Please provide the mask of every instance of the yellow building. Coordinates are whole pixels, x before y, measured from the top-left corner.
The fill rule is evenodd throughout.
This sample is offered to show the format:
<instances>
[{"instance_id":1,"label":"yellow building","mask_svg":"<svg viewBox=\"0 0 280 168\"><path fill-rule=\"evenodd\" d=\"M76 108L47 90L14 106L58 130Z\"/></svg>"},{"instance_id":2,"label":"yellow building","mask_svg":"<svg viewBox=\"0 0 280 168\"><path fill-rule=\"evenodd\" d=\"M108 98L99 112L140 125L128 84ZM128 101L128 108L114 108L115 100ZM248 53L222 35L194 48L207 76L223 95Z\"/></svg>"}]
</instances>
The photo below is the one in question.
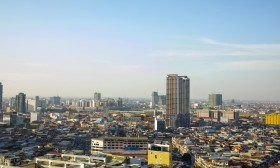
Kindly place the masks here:
<instances>
[{"instance_id":1,"label":"yellow building","mask_svg":"<svg viewBox=\"0 0 280 168\"><path fill-rule=\"evenodd\" d=\"M148 164L151 165L160 165L164 167L168 167L171 168L172 166L172 150L171 145L155 144L149 144L148 147Z\"/></svg>"},{"instance_id":2,"label":"yellow building","mask_svg":"<svg viewBox=\"0 0 280 168\"><path fill-rule=\"evenodd\" d=\"M265 121L266 119L265 123L271 125L280 125L280 114L273 113L271 114L266 114L265 117Z\"/></svg>"}]
</instances>

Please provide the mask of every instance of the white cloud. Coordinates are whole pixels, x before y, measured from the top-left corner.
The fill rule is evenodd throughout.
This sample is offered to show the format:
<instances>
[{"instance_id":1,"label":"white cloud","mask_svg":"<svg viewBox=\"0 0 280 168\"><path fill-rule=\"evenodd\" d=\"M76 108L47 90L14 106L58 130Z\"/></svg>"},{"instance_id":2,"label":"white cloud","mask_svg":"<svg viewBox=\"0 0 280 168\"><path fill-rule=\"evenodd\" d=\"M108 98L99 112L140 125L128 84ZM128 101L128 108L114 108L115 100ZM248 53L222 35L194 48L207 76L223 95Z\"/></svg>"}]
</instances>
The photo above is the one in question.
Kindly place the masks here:
<instances>
[{"instance_id":1,"label":"white cloud","mask_svg":"<svg viewBox=\"0 0 280 168\"><path fill-rule=\"evenodd\" d=\"M218 63L219 68L220 68L223 70L280 70L280 60L255 60L253 61L240 61L230 62Z\"/></svg>"},{"instance_id":2,"label":"white cloud","mask_svg":"<svg viewBox=\"0 0 280 168\"><path fill-rule=\"evenodd\" d=\"M228 47L232 48L249 49L272 49L280 51L280 44L243 44L229 43L219 42L215 40L207 38L206 38L202 39L202 41L203 43L212 45Z\"/></svg>"},{"instance_id":3,"label":"white cloud","mask_svg":"<svg viewBox=\"0 0 280 168\"><path fill-rule=\"evenodd\" d=\"M175 51L168 50L170 51L156 51L148 54L148 56L160 57L175 58L183 58L188 57L186 58L193 57L205 57L222 56L240 56L249 55L253 55L253 53L246 51L225 51L211 50L203 51L197 50L179 51Z\"/></svg>"},{"instance_id":4,"label":"white cloud","mask_svg":"<svg viewBox=\"0 0 280 168\"><path fill-rule=\"evenodd\" d=\"M219 42L215 40L207 38L205 38L201 40L201 48L205 48L205 46L210 49L204 50L195 50L191 49L185 50L160 50L152 52L148 54L149 56L162 57L172 58L197 57L203 57L224 56L280 56L280 44L243 44L229 43Z\"/></svg>"}]
</instances>

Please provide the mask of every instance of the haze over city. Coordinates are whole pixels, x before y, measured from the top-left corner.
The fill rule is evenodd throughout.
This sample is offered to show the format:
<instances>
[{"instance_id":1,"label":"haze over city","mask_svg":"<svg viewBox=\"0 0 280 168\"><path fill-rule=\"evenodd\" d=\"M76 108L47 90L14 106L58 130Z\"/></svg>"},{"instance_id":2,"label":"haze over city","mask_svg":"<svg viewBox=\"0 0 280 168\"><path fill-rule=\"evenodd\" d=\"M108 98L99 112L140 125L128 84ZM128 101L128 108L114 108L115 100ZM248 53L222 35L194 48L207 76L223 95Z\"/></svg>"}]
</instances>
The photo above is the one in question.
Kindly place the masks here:
<instances>
[{"instance_id":1,"label":"haze over city","mask_svg":"<svg viewBox=\"0 0 280 168\"><path fill-rule=\"evenodd\" d=\"M280 1L241 0L229 1L214 0L210 2L202 1L88 1L63 0L59 1L23 1L0 1L0 80L4 87L4 96L14 96L20 92L24 92L29 96L51 96L55 95L85 97L92 96L94 91L102 92L103 96L120 97L150 97L152 91L157 91L165 95L166 85L166 74L173 74L187 75L191 82L190 93L192 99L201 98L207 98L208 94L214 92L222 93L225 99L280 100L280 80L279 76L280 68L280 24L278 20Z\"/></svg>"}]
</instances>

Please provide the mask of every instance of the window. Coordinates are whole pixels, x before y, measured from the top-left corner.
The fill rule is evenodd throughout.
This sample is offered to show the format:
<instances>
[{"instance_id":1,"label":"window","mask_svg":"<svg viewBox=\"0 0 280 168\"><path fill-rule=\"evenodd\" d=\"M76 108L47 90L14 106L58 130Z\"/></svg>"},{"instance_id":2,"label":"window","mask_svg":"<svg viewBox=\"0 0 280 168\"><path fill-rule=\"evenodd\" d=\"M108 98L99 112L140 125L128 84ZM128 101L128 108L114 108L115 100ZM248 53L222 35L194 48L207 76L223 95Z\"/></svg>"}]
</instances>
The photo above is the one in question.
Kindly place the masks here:
<instances>
[{"instance_id":1,"label":"window","mask_svg":"<svg viewBox=\"0 0 280 168\"><path fill-rule=\"evenodd\" d=\"M155 155L156 160L157 159L157 155Z\"/></svg>"}]
</instances>

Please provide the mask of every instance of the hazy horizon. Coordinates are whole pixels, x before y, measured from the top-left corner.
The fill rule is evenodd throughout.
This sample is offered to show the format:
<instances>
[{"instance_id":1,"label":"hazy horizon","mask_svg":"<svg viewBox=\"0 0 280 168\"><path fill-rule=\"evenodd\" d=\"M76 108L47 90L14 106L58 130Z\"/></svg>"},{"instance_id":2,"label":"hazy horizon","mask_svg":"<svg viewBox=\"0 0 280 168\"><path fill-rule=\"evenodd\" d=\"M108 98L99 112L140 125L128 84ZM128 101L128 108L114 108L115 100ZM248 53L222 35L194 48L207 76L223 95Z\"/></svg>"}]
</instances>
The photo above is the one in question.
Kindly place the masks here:
<instances>
[{"instance_id":1,"label":"hazy horizon","mask_svg":"<svg viewBox=\"0 0 280 168\"><path fill-rule=\"evenodd\" d=\"M165 95L166 79L167 74L176 74L190 77L191 87L191 99L207 99L209 93L222 93L224 99L262 100L280 101L280 22L278 21L280 1L247 0L225 1L220 0L206 1L186 1L182 0L172 1L150 1L146 0L138 1L95 1L85 0L81 1L69 0L51 1L19 0L12 1L4 0L0 3L0 81L3 85L3 97L13 97L20 92L30 95L72 97L92 97L95 91L99 92L106 97L134 97L149 98L154 90Z\"/></svg>"},{"instance_id":2,"label":"hazy horizon","mask_svg":"<svg viewBox=\"0 0 280 168\"><path fill-rule=\"evenodd\" d=\"M245 99L238 99L230 98L224 99L223 97L223 102L231 103L232 99L233 101L234 99L235 103L280 103L280 101L278 100L269 100ZM89 97L66 97L68 96L64 97L63 95L59 95L45 96L42 95L38 97L41 99L48 99L55 96L59 96L62 100L76 100L83 99L88 100L92 99L93 101L94 97L93 96ZM106 96L101 98L104 99L111 98L116 99L121 98L124 100L128 99L142 101L151 101L151 97L118 97ZM191 97L190 102L193 103L203 101L207 102L208 101L208 97L204 97L206 98L200 98L192 99ZM26 95L26 99L35 99L35 96L39 96L37 95L31 95L33 96ZM12 96L7 96L3 97L3 100L8 100L13 97L15 98L16 95Z\"/></svg>"}]
</instances>

